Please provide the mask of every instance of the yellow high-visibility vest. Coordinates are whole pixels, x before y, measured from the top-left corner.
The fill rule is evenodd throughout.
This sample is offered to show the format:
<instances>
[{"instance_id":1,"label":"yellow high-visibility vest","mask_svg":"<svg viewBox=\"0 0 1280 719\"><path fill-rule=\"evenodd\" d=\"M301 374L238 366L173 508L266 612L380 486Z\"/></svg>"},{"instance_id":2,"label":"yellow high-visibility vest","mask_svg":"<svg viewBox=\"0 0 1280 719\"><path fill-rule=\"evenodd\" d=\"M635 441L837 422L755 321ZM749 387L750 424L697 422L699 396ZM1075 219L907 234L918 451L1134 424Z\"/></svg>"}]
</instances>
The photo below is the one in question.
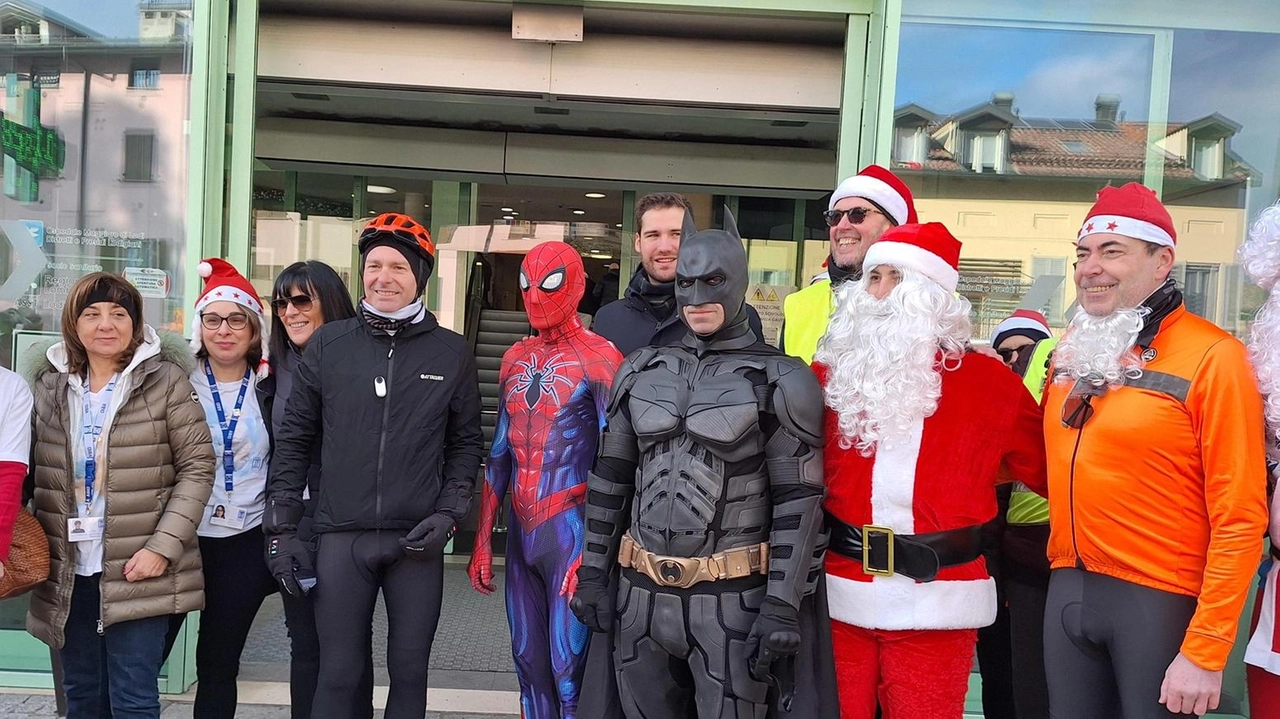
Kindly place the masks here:
<instances>
[{"instance_id":1,"label":"yellow high-visibility vest","mask_svg":"<svg viewBox=\"0 0 1280 719\"><path fill-rule=\"evenodd\" d=\"M787 354L800 358L807 364L812 363L820 339L825 334L834 305L833 293L830 279L823 279L787 296L784 301L784 314L783 345Z\"/></svg>"},{"instance_id":2,"label":"yellow high-visibility vest","mask_svg":"<svg viewBox=\"0 0 1280 719\"><path fill-rule=\"evenodd\" d=\"M1049 520L1049 510L1048 501L1021 483L1015 483L1006 517L1008 523L1014 525L1030 525L1047 524ZM1024 384L1038 402L1041 400L1047 377L1049 356L1058 343L1058 337L1040 341L1036 346L1023 378Z\"/></svg>"}]
</instances>

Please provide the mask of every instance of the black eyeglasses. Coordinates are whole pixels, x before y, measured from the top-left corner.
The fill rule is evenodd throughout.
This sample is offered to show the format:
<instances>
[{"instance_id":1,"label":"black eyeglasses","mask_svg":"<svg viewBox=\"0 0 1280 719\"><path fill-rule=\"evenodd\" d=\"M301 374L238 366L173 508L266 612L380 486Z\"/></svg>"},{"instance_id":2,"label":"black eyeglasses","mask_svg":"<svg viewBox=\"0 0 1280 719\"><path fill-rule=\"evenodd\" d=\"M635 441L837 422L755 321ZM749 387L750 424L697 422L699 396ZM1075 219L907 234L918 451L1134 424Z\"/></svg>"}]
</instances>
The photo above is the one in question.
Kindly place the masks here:
<instances>
[{"instance_id":1,"label":"black eyeglasses","mask_svg":"<svg viewBox=\"0 0 1280 719\"><path fill-rule=\"evenodd\" d=\"M856 207L846 210L829 210L822 213L826 224L830 227L835 227L840 224L842 218L847 216L850 223L856 225L862 223L866 218L868 214L877 214L884 215L886 214L873 208L860 207Z\"/></svg>"},{"instance_id":2,"label":"black eyeglasses","mask_svg":"<svg viewBox=\"0 0 1280 719\"><path fill-rule=\"evenodd\" d=\"M282 313L286 311L287 307L291 304L301 312L307 312L313 307L313 298L305 294L299 294L289 297L283 297L275 299L271 303L276 313Z\"/></svg>"},{"instance_id":3,"label":"black eyeglasses","mask_svg":"<svg viewBox=\"0 0 1280 719\"><path fill-rule=\"evenodd\" d=\"M1015 348L995 349L996 353L1000 356L1003 362L1010 365L1023 347L1017 347Z\"/></svg>"},{"instance_id":4,"label":"black eyeglasses","mask_svg":"<svg viewBox=\"0 0 1280 719\"><path fill-rule=\"evenodd\" d=\"M1105 385L1096 385L1083 379L1078 379L1073 386L1063 404L1061 418L1062 426L1079 430L1091 419L1095 411L1091 403L1093 398L1105 393Z\"/></svg>"},{"instance_id":5,"label":"black eyeglasses","mask_svg":"<svg viewBox=\"0 0 1280 719\"><path fill-rule=\"evenodd\" d=\"M202 326L206 329L212 331L218 330L224 322L234 331L242 330L247 327L249 320L248 315L241 313L233 313L225 317L212 312L206 312L200 314Z\"/></svg>"}]
</instances>

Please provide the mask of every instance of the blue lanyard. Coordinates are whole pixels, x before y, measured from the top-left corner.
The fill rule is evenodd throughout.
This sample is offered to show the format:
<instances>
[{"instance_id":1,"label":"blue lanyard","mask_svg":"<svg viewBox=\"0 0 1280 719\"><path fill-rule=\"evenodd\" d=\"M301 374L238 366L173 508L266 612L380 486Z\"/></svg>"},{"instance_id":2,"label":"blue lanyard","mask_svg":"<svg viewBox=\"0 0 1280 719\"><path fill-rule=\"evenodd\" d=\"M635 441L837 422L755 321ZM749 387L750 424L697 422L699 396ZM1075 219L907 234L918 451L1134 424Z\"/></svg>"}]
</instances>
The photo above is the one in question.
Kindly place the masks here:
<instances>
[{"instance_id":1,"label":"blue lanyard","mask_svg":"<svg viewBox=\"0 0 1280 719\"><path fill-rule=\"evenodd\" d=\"M94 418L90 408L90 382L88 376L85 376L82 391L82 438L85 449L85 506L86 512L94 499L94 486L96 475L96 455L104 425L107 411L111 401L111 396L120 375L115 374L105 387L103 399Z\"/></svg>"},{"instance_id":2,"label":"blue lanyard","mask_svg":"<svg viewBox=\"0 0 1280 719\"><path fill-rule=\"evenodd\" d=\"M225 490L230 494L233 490L234 459L235 455L232 444L236 425L240 415L251 377L250 370L246 367L237 398L230 421L228 422L221 399L219 390L209 362L205 360L204 367L206 376L211 392L212 398L222 433L224 443L222 457Z\"/></svg>"}]
</instances>

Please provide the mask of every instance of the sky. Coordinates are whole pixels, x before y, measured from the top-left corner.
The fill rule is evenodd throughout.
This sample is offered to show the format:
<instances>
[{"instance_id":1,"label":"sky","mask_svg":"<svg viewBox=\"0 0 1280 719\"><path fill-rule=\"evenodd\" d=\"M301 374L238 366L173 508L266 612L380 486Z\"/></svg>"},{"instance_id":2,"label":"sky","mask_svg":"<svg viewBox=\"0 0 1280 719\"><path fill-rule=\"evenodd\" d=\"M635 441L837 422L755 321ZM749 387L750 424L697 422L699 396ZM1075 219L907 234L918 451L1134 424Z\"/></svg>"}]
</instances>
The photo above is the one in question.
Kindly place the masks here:
<instances>
[{"instance_id":1,"label":"sky","mask_svg":"<svg viewBox=\"0 0 1280 719\"><path fill-rule=\"evenodd\" d=\"M138 29L139 0L33 0L30 4L42 6L60 14L107 37L114 38L125 38L136 37Z\"/></svg>"}]
</instances>

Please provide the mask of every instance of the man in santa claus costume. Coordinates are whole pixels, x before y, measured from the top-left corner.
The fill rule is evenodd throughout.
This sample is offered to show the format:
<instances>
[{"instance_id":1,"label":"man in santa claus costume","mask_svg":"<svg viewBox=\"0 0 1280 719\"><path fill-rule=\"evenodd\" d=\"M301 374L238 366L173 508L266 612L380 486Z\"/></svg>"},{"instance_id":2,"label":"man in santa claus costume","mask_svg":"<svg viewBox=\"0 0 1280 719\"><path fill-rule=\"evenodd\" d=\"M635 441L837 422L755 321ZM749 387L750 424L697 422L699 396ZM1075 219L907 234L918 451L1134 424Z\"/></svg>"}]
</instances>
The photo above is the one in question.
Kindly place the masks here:
<instances>
[{"instance_id":1,"label":"man in santa claus costume","mask_svg":"<svg viewBox=\"0 0 1280 719\"><path fill-rule=\"evenodd\" d=\"M836 667L842 714L847 719L871 719L878 701L886 719L944 719L961 717L978 628L990 624L996 616L996 590L981 554L982 526L998 513L994 484L1016 479L1043 492L1046 477L1040 407L1015 376L995 358L967 351L971 337L970 302L956 295L960 244L942 224L904 225L890 230L866 252L863 278L838 290L836 311L814 361L827 405L825 463L828 492L826 503L831 538L826 567Z\"/></svg>"},{"instance_id":2,"label":"man in santa claus costume","mask_svg":"<svg viewBox=\"0 0 1280 719\"><path fill-rule=\"evenodd\" d=\"M1280 586L1276 583L1280 575L1280 507L1275 496L1276 464L1280 456L1280 287L1280 202L1263 210L1250 229L1249 239L1239 250L1240 263L1252 282L1269 294L1250 325L1249 348L1257 379L1265 399L1266 439L1269 472L1267 485L1270 496L1270 558L1263 589L1259 592L1253 615L1253 631L1244 656L1251 716L1260 719L1280 718Z\"/></svg>"}]
</instances>

